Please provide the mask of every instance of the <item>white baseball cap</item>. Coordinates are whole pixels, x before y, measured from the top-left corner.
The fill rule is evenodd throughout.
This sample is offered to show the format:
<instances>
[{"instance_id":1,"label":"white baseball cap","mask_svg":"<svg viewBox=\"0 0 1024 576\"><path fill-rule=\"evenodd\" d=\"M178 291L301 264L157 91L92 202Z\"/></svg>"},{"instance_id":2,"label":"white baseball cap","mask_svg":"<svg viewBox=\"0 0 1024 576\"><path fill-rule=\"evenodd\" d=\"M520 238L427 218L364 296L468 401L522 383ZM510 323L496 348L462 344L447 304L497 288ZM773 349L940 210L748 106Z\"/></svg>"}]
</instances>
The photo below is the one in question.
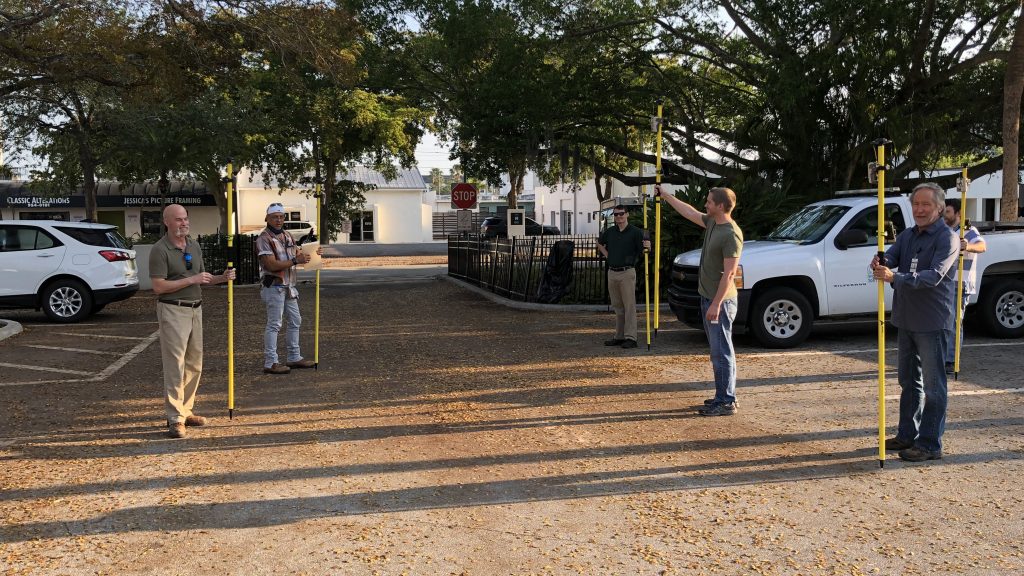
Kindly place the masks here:
<instances>
[{"instance_id":1,"label":"white baseball cap","mask_svg":"<svg viewBox=\"0 0 1024 576\"><path fill-rule=\"evenodd\" d=\"M273 203L268 206L266 213L268 215L280 213L283 214L286 212L282 204L280 203Z\"/></svg>"}]
</instances>

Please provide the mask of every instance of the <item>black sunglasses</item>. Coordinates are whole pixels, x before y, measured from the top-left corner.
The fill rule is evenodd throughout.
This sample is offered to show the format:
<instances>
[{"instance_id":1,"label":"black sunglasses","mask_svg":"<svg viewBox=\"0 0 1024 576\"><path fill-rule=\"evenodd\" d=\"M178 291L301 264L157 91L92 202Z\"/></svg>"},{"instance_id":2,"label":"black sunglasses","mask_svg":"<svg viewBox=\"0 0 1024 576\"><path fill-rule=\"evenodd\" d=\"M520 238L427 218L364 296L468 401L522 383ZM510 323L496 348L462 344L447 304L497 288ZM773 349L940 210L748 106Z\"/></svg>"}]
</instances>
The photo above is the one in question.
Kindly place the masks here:
<instances>
[{"instance_id":1,"label":"black sunglasses","mask_svg":"<svg viewBox=\"0 0 1024 576\"><path fill-rule=\"evenodd\" d=\"M615 216L619 216L626 215L626 212L613 212L614 217Z\"/></svg>"},{"instance_id":2,"label":"black sunglasses","mask_svg":"<svg viewBox=\"0 0 1024 576\"><path fill-rule=\"evenodd\" d=\"M187 271L188 270L192 270L192 256L190 253L186 252L184 254L184 259Z\"/></svg>"}]
</instances>

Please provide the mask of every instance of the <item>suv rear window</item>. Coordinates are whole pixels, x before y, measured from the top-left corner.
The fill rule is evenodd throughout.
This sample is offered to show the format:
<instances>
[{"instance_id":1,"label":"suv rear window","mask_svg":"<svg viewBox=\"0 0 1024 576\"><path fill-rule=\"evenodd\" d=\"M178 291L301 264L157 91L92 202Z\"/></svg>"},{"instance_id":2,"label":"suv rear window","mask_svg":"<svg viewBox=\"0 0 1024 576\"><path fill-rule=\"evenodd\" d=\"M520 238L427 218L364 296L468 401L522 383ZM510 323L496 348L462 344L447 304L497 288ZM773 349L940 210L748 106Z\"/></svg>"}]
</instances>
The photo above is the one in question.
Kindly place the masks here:
<instances>
[{"instance_id":1,"label":"suv rear window","mask_svg":"<svg viewBox=\"0 0 1024 576\"><path fill-rule=\"evenodd\" d=\"M106 229L84 228L55 226L56 229L82 243L93 246L128 249L126 240L118 233L117 229Z\"/></svg>"},{"instance_id":2,"label":"suv rear window","mask_svg":"<svg viewBox=\"0 0 1024 576\"><path fill-rule=\"evenodd\" d=\"M20 226L5 226L0 228L0 252L6 252L24 250L39 250L63 245L44 231L34 227Z\"/></svg>"}]
</instances>

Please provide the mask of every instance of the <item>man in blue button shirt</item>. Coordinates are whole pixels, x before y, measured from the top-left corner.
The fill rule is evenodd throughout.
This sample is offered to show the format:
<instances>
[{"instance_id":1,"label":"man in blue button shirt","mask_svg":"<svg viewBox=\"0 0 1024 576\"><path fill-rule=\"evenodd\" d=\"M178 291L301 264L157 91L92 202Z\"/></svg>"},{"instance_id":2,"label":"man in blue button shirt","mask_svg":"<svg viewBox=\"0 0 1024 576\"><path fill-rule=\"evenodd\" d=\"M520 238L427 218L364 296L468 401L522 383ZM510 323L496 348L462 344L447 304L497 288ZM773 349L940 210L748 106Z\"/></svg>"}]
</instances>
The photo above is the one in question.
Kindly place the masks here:
<instances>
[{"instance_id":1,"label":"man in blue button shirt","mask_svg":"<svg viewBox=\"0 0 1024 576\"><path fill-rule=\"evenodd\" d=\"M900 459L916 462L942 458L941 438L944 430L947 401L947 383L944 365L946 352L944 331L953 313L956 271L952 268L958 255L959 240L941 218L945 203L944 190L935 183L924 183L915 187L910 197L915 226L902 231L885 254L885 261L880 263L877 256L871 262L875 279L890 283L894 291L891 321L898 329L898 380L901 387L899 422L896 438L886 439L886 450L899 450Z\"/></svg>"}]
</instances>

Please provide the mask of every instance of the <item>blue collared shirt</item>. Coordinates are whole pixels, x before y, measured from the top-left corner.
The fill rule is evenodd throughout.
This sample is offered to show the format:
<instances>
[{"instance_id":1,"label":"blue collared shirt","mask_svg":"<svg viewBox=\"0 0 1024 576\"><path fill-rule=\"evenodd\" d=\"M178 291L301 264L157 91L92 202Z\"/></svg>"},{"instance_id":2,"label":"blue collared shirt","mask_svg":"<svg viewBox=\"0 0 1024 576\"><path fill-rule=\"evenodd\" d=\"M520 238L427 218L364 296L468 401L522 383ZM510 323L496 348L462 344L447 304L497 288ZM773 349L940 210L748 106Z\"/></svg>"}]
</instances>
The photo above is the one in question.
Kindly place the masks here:
<instances>
[{"instance_id":1,"label":"blue collared shirt","mask_svg":"<svg viewBox=\"0 0 1024 576\"><path fill-rule=\"evenodd\" d=\"M941 217L924 229L917 226L903 230L885 254L886 266L894 269L895 278L892 283L894 297L891 321L897 327L915 332L937 331L946 327L952 314L956 288L955 284L956 272L955 264L959 253L959 238L946 226Z\"/></svg>"}]
</instances>

